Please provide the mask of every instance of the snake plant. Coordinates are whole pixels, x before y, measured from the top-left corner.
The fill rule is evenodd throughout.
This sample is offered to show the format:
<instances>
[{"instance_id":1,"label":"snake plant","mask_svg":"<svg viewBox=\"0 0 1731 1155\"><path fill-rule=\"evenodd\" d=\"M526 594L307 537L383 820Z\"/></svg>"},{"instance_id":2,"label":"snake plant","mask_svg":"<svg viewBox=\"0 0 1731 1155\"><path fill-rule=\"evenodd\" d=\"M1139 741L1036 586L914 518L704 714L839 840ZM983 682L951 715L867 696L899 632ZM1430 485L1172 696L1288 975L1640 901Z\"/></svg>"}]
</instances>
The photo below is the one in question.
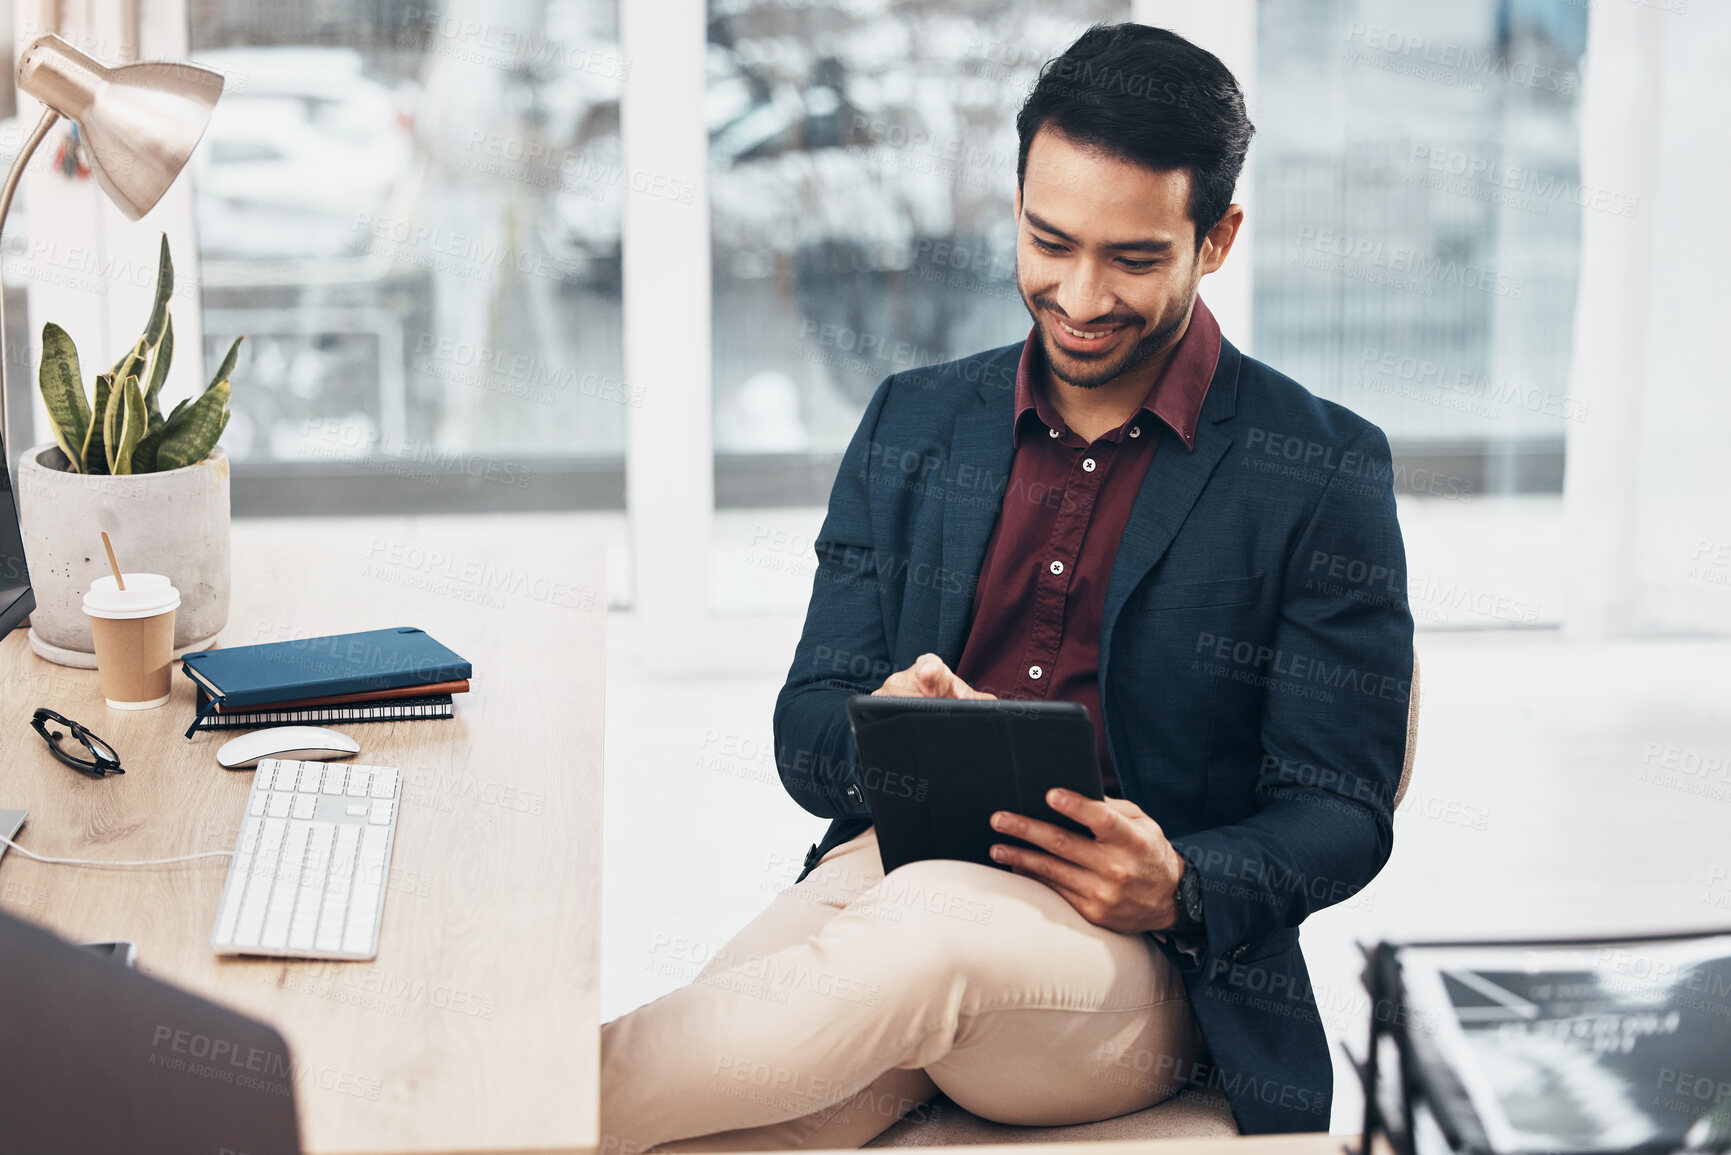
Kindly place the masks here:
<instances>
[{"instance_id":1,"label":"snake plant","mask_svg":"<svg viewBox=\"0 0 1731 1155\"><path fill-rule=\"evenodd\" d=\"M229 419L230 378L241 339L234 340L212 381L199 396L182 400L165 418L158 399L172 360L175 339L167 304L173 288L173 271L166 235L162 237L154 303L142 336L109 372L96 376L93 400L86 400L75 342L52 321L43 326L39 384L56 440L74 472L89 474L137 474L177 469L203 460L217 443Z\"/></svg>"}]
</instances>

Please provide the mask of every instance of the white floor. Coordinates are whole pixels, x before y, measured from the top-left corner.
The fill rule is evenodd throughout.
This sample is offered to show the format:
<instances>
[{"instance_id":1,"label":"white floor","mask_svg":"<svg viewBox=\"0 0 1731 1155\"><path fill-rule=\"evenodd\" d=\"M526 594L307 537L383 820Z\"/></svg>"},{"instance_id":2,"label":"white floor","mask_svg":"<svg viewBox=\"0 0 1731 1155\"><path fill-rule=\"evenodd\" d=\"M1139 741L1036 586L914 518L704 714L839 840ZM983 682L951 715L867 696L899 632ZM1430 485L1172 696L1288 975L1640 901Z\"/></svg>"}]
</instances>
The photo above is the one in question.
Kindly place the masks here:
<instances>
[{"instance_id":1,"label":"white floor","mask_svg":"<svg viewBox=\"0 0 1731 1155\"><path fill-rule=\"evenodd\" d=\"M1368 1026L1355 941L1407 937L1524 936L1731 925L1731 640L1663 640L1571 645L1550 629L1459 629L1483 624L1541 625L1557 617L1562 579L1560 519L1555 498L1402 505L1411 570L1436 614L1421 619L1422 717L1415 782L1398 816L1395 855L1377 882L1354 900L1310 919L1302 939L1331 1039L1359 1042ZM602 1009L608 1019L689 981L707 957L797 874L804 849L826 826L791 802L777 780L770 746L771 711L780 673L707 679L654 678L638 660L633 615L617 611L610 619ZM802 611L811 576L786 562L805 553L822 514L810 511L747 511L718 517L711 567L717 612ZM1347 1068L1337 1066L1334 1128L1356 1131L1360 1101Z\"/></svg>"}]
</instances>

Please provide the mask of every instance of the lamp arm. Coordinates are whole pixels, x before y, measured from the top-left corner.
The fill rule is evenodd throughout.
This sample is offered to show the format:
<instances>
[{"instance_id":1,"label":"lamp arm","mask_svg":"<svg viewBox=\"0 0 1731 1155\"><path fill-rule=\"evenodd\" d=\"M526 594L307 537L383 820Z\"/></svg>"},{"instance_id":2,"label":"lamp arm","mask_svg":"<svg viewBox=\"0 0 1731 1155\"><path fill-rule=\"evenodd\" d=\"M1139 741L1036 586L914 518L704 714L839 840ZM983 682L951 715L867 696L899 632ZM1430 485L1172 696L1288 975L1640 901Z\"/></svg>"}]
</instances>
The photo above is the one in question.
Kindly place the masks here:
<instances>
[{"instance_id":1,"label":"lamp arm","mask_svg":"<svg viewBox=\"0 0 1731 1155\"><path fill-rule=\"evenodd\" d=\"M0 192L0 231L1 235L19 181L33 153L61 115L53 109L45 107L44 112L36 127L22 147ZM6 335L3 288L0 288L0 447L5 447L6 460L0 463L10 478L11 458L16 449L5 440L9 423L7 419L8 391L6 387Z\"/></svg>"}]
</instances>

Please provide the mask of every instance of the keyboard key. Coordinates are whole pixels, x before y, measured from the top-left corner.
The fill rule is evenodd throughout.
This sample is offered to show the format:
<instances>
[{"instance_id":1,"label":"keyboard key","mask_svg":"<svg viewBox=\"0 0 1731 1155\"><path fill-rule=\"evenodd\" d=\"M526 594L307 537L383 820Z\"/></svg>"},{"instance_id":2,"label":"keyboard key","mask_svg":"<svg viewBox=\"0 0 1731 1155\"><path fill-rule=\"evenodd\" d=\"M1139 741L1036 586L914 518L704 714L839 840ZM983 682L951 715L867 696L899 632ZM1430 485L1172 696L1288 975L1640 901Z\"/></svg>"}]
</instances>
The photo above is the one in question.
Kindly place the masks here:
<instances>
[{"instance_id":1,"label":"keyboard key","mask_svg":"<svg viewBox=\"0 0 1731 1155\"><path fill-rule=\"evenodd\" d=\"M349 816L360 817L365 817L369 812L370 807L364 803L349 804L346 808L346 812Z\"/></svg>"},{"instance_id":2,"label":"keyboard key","mask_svg":"<svg viewBox=\"0 0 1731 1155\"><path fill-rule=\"evenodd\" d=\"M322 785L322 792L327 795L339 795L345 790L348 767L332 763L325 766Z\"/></svg>"},{"instance_id":3,"label":"keyboard key","mask_svg":"<svg viewBox=\"0 0 1731 1155\"><path fill-rule=\"evenodd\" d=\"M275 818L288 818L294 795L289 793L273 792L269 797L265 812L268 817Z\"/></svg>"},{"instance_id":4,"label":"keyboard key","mask_svg":"<svg viewBox=\"0 0 1731 1155\"><path fill-rule=\"evenodd\" d=\"M347 786L347 795L351 797L365 797L369 794L372 774L370 767L354 766L350 768Z\"/></svg>"},{"instance_id":5,"label":"keyboard key","mask_svg":"<svg viewBox=\"0 0 1731 1155\"><path fill-rule=\"evenodd\" d=\"M248 817L244 822L213 937L216 942L226 945L233 941L242 901L252 873L253 859L256 852L262 821L256 817Z\"/></svg>"},{"instance_id":6,"label":"keyboard key","mask_svg":"<svg viewBox=\"0 0 1731 1155\"><path fill-rule=\"evenodd\" d=\"M380 768L374 772L372 779L371 796L376 799L387 799L396 797L400 771L395 768Z\"/></svg>"},{"instance_id":7,"label":"keyboard key","mask_svg":"<svg viewBox=\"0 0 1731 1155\"><path fill-rule=\"evenodd\" d=\"M263 759L257 763L253 788L255 792L262 791L267 791L271 789L278 760L272 759Z\"/></svg>"},{"instance_id":8,"label":"keyboard key","mask_svg":"<svg viewBox=\"0 0 1731 1155\"><path fill-rule=\"evenodd\" d=\"M291 949L304 950L312 947L323 900L328 866L335 829L332 823L314 822L311 827L287 942Z\"/></svg>"},{"instance_id":9,"label":"keyboard key","mask_svg":"<svg viewBox=\"0 0 1731 1155\"><path fill-rule=\"evenodd\" d=\"M256 790L249 796L248 811L249 816L264 816L269 798L268 791Z\"/></svg>"},{"instance_id":10,"label":"keyboard key","mask_svg":"<svg viewBox=\"0 0 1731 1155\"><path fill-rule=\"evenodd\" d=\"M393 802L387 799L378 799L373 802L368 817L369 823L373 825L388 825L392 817Z\"/></svg>"},{"instance_id":11,"label":"keyboard key","mask_svg":"<svg viewBox=\"0 0 1731 1155\"><path fill-rule=\"evenodd\" d=\"M386 830L368 825L363 831L360 842L359 865L355 878L354 892L343 938L343 949L350 952L369 953L373 950L372 934L379 907L379 900L383 887L388 848L388 835Z\"/></svg>"},{"instance_id":12,"label":"keyboard key","mask_svg":"<svg viewBox=\"0 0 1731 1155\"><path fill-rule=\"evenodd\" d=\"M258 945L271 893L272 883L280 854L286 824L280 819L264 819L251 878L246 888L232 943L241 947Z\"/></svg>"},{"instance_id":13,"label":"keyboard key","mask_svg":"<svg viewBox=\"0 0 1731 1155\"><path fill-rule=\"evenodd\" d=\"M311 823L289 822L282 852L272 883L270 899L260 936L260 945L266 947L282 947L286 945L289 926L300 887L300 880L303 860L310 833Z\"/></svg>"},{"instance_id":14,"label":"keyboard key","mask_svg":"<svg viewBox=\"0 0 1731 1155\"><path fill-rule=\"evenodd\" d=\"M297 794L294 798L292 809L292 817L301 820L311 820L314 816L317 796L309 794Z\"/></svg>"},{"instance_id":15,"label":"keyboard key","mask_svg":"<svg viewBox=\"0 0 1731 1155\"><path fill-rule=\"evenodd\" d=\"M350 900L358 843L358 827L350 825L337 826L323 903L314 944L318 951L335 952L341 950L346 911Z\"/></svg>"},{"instance_id":16,"label":"keyboard key","mask_svg":"<svg viewBox=\"0 0 1731 1155\"><path fill-rule=\"evenodd\" d=\"M319 791L322 781L324 764L316 762L304 761L300 763L298 792L311 794Z\"/></svg>"}]
</instances>

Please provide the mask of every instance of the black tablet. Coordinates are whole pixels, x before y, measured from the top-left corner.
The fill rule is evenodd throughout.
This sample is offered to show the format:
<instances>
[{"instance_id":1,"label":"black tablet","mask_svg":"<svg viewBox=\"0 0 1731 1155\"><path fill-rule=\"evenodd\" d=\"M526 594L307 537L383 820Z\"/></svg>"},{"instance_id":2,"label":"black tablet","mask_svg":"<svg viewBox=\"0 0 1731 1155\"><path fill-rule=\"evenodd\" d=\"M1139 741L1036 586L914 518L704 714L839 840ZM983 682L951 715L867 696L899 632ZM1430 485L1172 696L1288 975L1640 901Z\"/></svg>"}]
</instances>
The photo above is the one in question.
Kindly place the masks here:
<instances>
[{"instance_id":1,"label":"black tablet","mask_svg":"<svg viewBox=\"0 0 1731 1155\"><path fill-rule=\"evenodd\" d=\"M1093 727L1084 707L1074 702L934 699L854 695L845 703L859 754L862 788L872 815L885 873L909 862L932 858L957 859L999 867L988 855L992 843L1030 845L991 829L990 814L1005 809L1087 834L1087 829L1049 808L1045 792L1058 786L1094 799L1104 798Z\"/></svg>"}]
</instances>

